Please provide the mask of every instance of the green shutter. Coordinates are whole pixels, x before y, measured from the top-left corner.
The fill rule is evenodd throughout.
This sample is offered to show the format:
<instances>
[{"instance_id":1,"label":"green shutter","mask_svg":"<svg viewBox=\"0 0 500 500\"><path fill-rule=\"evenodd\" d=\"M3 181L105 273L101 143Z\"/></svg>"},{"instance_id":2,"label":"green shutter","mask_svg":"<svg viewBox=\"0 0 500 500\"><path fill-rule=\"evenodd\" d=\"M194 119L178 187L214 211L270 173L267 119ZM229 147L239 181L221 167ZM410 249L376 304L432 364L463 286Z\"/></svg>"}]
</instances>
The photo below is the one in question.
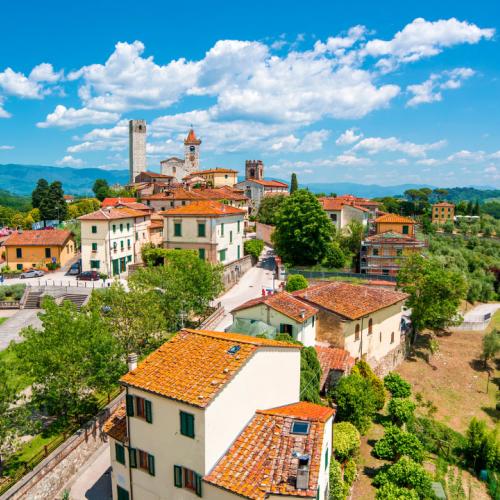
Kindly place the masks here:
<instances>
[{"instance_id":1,"label":"green shutter","mask_svg":"<svg viewBox=\"0 0 500 500\"><path fill-rule=\"evenodd\" d=\"M174 485L177 487L182 488L182 467L177 465L174 465Z\"/></svg>"},{"instance_id":2,"label":"green shutter","mask_svg":"<svg viewBox=\"0 0 500 500\"><path fill-rule=\"evenodd\" d=\"M197 474L195 474L195 480L196 494L198 497L202 497L202 479L201 475Z\"/></svg>"},{"instance_id":3,"label":"green shutter","mask_svg":"<svg viewBox=\"0 0 500 500\"><path fill-rule=\"evenodd\" d=\"M131 395L127 395L126 398L126 411L128 416L134 416L134 397Z\"/></svg>"},{"instance_id":4,"label":"green shutter","mask_svg":"<svg viewBox=\"0 0 500 500\"><path fill-rule=\"evenodd\" d=\"M148 454L148 471L150 475L155 476L155 460L153 455Z\"/></svg>"},{"instance_id":5,"label":"green shutter","mask_svg":"<svg viewBox=\"0 0 500 500\"><path fill-rule=\"evenodd\" d=\"M148 423L152 423L152 406L151 401L147 400L145 400L145 414L146 420Z\"/></svg>"},{"instance_id":6,"label":"green shutter","mask_svg":"<svg viewBox=\"0 0 500 500\"><path fill-rule=\"evenodd\" d=\"M134 448L129 448L129 459L130 467L133 468L137 468L137 458L136 449Z\"/></svg>"},{"instance_id":7,"label":"green shutter","mask_svg":"<svg viewBox=\"0 0 500 500\"><path fill-rule=\"evenodd\" d=\"M195 437L194 422L194 415L181 411L180 414L181 434L185 436L193 438Z\"/></svg>"},{"instance_id":8,"label":"green shutter","mask_svg":"<svg viewBox=\"0 0 500 500\"><path fill-rule=\"evenodd\" d=\"M91 232L95 234L96 232L97 234L97 226L92 226Z\"/></svg>"},{"instance_id":9,"label":"green shutter","mask_svg":"<svg viewBox=\"0 0 500 500\"><path fill-rule=\"evenodd\" d=\"M128 491L119 486L117 486L117 500L129 500L129 495Z\"/></svg>"},{"instance_id":10,"label":"green shutter","mask_svg":"<svg viewBox=\"0 0 500 500\"><path fill-rule=\"evenodd\" d=\"M115 451L116 461L124 465L125 465L125 453L124 448L121 444L117 443L115 443Z\"/></svg>"}]
</instances>

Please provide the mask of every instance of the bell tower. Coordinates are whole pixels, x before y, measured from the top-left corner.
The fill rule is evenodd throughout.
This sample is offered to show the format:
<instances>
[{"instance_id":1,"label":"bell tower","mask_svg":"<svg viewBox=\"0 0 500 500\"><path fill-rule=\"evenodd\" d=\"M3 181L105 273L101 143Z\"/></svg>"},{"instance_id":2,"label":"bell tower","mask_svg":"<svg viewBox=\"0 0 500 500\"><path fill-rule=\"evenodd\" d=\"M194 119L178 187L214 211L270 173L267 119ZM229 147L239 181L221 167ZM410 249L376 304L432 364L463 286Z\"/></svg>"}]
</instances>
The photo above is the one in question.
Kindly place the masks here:
<instances>
[{"instance_id":1,"label":"bell tower","mask_svg":"<svg viewBox=\"0 0 500 500\"><path fill-rule=\"evenodd\" d=\"M245 176L246 180L253 180L251 179L259 180L263 180L264 176L264 165L262 160L245 160Z\"/></svg>"},{"instance_id":2,"label":"bell tower","mask_svg":"<svg viewBox=\"0 0 500 500\"><path fill-rule=\"evenodd\" d=\"M185 169L187 173L199 170L200 168L200 146L202 141L196 137L195 131L191 128L188 135L184 141L184 163Z\"/></svg>"},{"instance_id":3,"label":"bell tower","mask_svg":"<svg viewBox=\"0 0 500 500\"><path fill-rule=\"evenodd\" d=\"M129 120L129 177L130 175L129 183L135 183L135 177L142 172L146 171L146 120Z\"/></svg>"}]
</instances>

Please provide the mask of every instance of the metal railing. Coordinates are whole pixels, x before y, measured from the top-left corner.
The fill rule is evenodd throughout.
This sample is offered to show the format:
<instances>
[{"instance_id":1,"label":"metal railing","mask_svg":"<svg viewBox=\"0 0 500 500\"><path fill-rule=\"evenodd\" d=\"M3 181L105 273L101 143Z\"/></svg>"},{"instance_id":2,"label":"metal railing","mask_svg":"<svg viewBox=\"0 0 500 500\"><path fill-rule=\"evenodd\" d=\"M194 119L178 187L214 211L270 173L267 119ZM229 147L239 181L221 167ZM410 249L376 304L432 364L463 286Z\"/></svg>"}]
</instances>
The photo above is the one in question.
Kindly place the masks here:
<instances>
[{"instance_id":1,"label":"metal railing","mask_svg":"<svg viewBox=\"0 0 500 500\"><path fill-rule=\"evenodd\" d=\"M365 280L381 280L395 282L397 281L397 277L393 276L379 274L357 273L350 272L330 271L317 271L297 269L294 268L287 270L287 274L300 274L307 278L317 278L340 277L357 278Z\"/></svg>"}]
</instances>

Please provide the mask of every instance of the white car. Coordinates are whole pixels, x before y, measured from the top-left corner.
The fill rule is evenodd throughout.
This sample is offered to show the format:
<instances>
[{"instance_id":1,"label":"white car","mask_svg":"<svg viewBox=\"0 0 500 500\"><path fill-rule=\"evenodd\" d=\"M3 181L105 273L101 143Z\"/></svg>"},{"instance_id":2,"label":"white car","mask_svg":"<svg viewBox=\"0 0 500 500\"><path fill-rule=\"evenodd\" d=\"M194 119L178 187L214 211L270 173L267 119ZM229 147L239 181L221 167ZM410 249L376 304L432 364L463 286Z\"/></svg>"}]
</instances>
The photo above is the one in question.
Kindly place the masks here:
<instances>
[{"instance_id":1,"label":"white car","mask_svg":"<svg viewBox=\"0 0 500 500\"><path fill-rule=\"evenodd\" d=\"M44 271L40 270L32 269L30 269L26 271L22 273L21 272L20 278L22 279L31 278L35 278L44 276Z\"/></svg>"}]
</instances>

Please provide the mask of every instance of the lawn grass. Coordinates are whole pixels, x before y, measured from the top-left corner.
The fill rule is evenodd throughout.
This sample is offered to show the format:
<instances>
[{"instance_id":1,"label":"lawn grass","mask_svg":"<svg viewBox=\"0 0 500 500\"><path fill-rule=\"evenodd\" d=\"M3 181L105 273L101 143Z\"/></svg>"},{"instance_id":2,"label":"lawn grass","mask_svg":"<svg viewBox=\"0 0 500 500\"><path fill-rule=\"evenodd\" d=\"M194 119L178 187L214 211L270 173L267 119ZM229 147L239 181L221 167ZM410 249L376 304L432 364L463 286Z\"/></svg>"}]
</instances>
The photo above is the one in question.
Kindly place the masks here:
<instances>
[{"instance_id":1,"label":"lawn grass","mask_svg":"<svg viewBox=\"0 0 500 500\"><path fill-rule=\"evenodd\" d=\"M25 389L31 384L32 380L26 373L22 362L15 351L15 344L12 344L4 350L0 352L0 364L6 366L9 379L8 383L14 389L18 391Z\"/></svg>"},{"instance_id":2,"label":"lawn grass","mask_svg":"<svg viewBox=\"0 0 500 500\"><path fill-rule=\"evenodd\" d=\"M498 309L491 320L488 326L487 331L489 332L495 329L500 330L500 309Z\"/></svg>"}]
</instances>

